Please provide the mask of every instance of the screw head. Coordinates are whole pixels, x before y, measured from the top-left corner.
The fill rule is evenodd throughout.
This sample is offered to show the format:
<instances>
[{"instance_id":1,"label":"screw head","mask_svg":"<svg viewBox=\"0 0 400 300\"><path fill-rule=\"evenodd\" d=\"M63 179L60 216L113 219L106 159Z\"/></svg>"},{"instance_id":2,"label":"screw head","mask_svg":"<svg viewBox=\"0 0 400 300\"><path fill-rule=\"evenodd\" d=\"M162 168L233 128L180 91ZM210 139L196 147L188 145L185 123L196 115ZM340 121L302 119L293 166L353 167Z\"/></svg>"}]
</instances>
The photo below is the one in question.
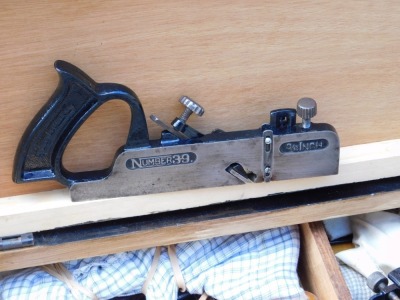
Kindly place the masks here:
<instances>
[{"instance_id":1,"label":"screw head","mask_svg":"<svg viewBox=\"0 0 400 300\"><path fill-rule=\"evenodd\" d=\"M272 143L272 139L270 137L266 137L265 139L265 143L266 145L270 145Z\"/></svg>"},{"instance_id":2,"label":"screw head","mask_svg":"<svg viewBox=\"0 0 400 300\"><path fill-rule=\"evenodd\" d=\"M298 116L304 119L308 120L314 117L317 113L317 104L315 100L311 98L302 98L298 101L297 106L297 112Z\"/></svg>"},{"instance_id":3,"label":"screw head","mask_svg":"<svg viewBox=\"0 0 400 300\"><path fill-rule=\"evenodd\" d=\"M269 177L271 170L271 168L270 167L266 167L264 170L265 175L268 175Z\"/></svg>"},{"instance_id":4,"label":"screw head","mask_svg":"<svg viewBox=\"0 0 400 300\"><path fill-rule=\"evenodd\" d=\"M388 279L381 273L377 271L369 275L367 279L367 284L370 289L374 292L377 293L381 291L381 287L383 288L387 286L388 284Z\"/></svg>"},{"instance_id":5,"label":"screw head","mask_svg":"<svg viewBox=\"0 0 400 300\"><path fill-rule=\"evenodd\" d=\"M198 115L198 116L202 116L203 115L205 111L203 107L196 102L190 98L186 96L182 96L179 101L182 104L191 111Z\"/></svg>"}]
</instances>

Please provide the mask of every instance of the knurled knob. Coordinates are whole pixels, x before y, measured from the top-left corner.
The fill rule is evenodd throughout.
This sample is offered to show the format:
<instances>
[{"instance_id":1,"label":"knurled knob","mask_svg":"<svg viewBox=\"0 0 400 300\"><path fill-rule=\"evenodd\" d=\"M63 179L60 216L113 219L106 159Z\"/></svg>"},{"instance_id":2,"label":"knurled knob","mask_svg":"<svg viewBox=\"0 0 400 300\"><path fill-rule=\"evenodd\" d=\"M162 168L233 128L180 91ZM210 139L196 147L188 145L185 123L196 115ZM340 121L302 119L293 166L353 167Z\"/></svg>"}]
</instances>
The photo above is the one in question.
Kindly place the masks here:
<instances>
[{"instance_id":1,"label":"knurled knob","mask_svg":"<svg viewBox=\"0 0 400 300\"><path fill-rule=\"evenodd\" d=\"M191 112L193 112L199 116L202 116L204 113L204 108L200 105L190 98L186 96L182 96L179 101Z\"/></svg>"},{"instance_id":2,"label":"knurled knob","mask_svg":"<svg viewBox=\"0 0 400 300\"><path fill-rule=\"evenodd\" d=\"M297 112L298 116L302 118L302 120L303 128L308 129L311 125L311 118L313 118L317 113L317 104L315 100L311 98L302 98L298 101L297 106Z\"/></svg>"},{"instance_id":3,"label":"knurled knob","mask_svg":"<svg viewBox=\"0 0 400 300\"><path fill-rule=\"evenodd\" d=\"M377 271L369 275L367 279L367 284L368 286L373 292L378 293L388 285L388 279L381 273Z\"/></svg>"}]
</instances>

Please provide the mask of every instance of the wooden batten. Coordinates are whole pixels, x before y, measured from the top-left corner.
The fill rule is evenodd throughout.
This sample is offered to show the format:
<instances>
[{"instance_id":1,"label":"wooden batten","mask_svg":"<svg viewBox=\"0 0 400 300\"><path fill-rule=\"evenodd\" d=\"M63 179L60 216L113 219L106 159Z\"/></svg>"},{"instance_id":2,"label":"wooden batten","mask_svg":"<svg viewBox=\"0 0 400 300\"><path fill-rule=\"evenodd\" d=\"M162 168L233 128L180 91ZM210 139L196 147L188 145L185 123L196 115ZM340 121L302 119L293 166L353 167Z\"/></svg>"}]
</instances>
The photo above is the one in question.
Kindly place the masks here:
<instances>
[{"instance_id":1,"label":"wooden batten","mask_svg":"<svg viewBox=\"0 0 400 300\"><path fill-rule=\"evenodd\" d=\"M307 222L312 222L335 217L365 213L399 207L400 191L395 191L357 197L344 200L331 201L319 204L307 205L272 211L250 213L243 215L234 215L221 218L199 221L191 220L187 222L165 226L161 220L159 226L127 233L120 233L112 236L51 245L37 246L0 252L0 271L10 270L88 257L135 250L151 247L211 238L218 236L230 235ZM327 268L321 257L322 253L317 248L323 246L326 252L326 246L321 245L324 240L313 238L304 245L303 251L317 251L315 259L311 253L307 256L311 261L309 265L305 264L305 272L313 272L311 276L319 276L318 268L323 267L321 271L328 274L319 281L316 286L307 287L313 292L318 292L322 287L321 282L329 279L332 268ZM303 235L310 237L304 230L310 230L307 225L303 226ZM157 219L153 222L157 224Z\"/></svg>"},{"instance_id":2,"label":"wooden batten","mask_svg":"<svg viewBox=\"0 0 400 300\"><path fill-rule=\"evenodd\" d=\"M341 148L340 174L331 176L280 181L274 181L267 183L247 184L234 186L149 195L81 202L71 202L68 191L64 189L47 192L3 198L0 202L0 236L6 236L28 232L34 232L83 223L145 215L166 211L189 208L230 201L261 197L274 194L363 181L400 176L400 140L389 141ZM348 207L348 212L341 206L323 213L325 218L355 213L352 207ZM308 222L312 213L305 211L304 215L294 214L292 224ZM399 199L395 198L388 202L385 209L400 206ZM381 206L374 205L364 208L371 211L385 208ZM362 204L358 209L363 210Z\"/></svg>"},{"instance_id":3,"label":"wooden batten","mask_svg":"<svg viewBox=\"0 0 400 300\"><path fill-rule=\"evenodd\" d=\"M301 239L301 253L299 263L299 273L304 288L316 295L318 299L345 300L351 300L352 298L346 283L342 275L331 247L322 222L314 222L300 225Z\"/></svg>"}]
</instances>

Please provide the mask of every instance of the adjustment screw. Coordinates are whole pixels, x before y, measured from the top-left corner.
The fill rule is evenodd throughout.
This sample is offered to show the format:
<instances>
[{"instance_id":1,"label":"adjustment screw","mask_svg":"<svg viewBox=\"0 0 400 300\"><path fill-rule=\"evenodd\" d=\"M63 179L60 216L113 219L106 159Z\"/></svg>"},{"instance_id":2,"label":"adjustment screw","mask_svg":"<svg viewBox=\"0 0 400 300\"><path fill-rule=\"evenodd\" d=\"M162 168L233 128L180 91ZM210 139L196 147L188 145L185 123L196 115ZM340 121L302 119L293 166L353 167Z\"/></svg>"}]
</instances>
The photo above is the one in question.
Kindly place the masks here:
<instances>
[{"instance_id":1,"label":"adjustment screw","mask_svg":"<svg viewBox=\"0 0 400 300\"><path fill-rule=\"evenodd\" d=\"M381 273L377 271L369 275L367 279L367 284L368 286L373 292L378 293L385 288L388 284L388 279Z\"/></svg>"},{"instance_id":2,"label":"adjustment screw","mask_svg":"<svg viewBox=\"0 0 400 300\"><path fill-rule=\"evenodd\" d=\"M185 110L184 111L179 118L180 119L185 123L193 112L197 115L201 117L204 113L205 112L203 107L190 98L186 96L182 96L179 101L179 102L185 106Z\"/></svg>"},{"instance_id":3,"label":"adjustment screw","mask_svg":"<svg viewBox=\"0 0 400 300\"><path fill-rule=\"evenodd\" d=\"M268 176L270 175L271 169L271 168L267 166L264 170L265 175Z\"/></svg>"},{"instance_id":4,"label":"adjustment screw","mask_svg":"<svg viewBox=\"0 0 400 300\"><path fill-rule=\"evenodd\" d=\"M317 104L315 100L311 98L302 98L298 101L297 106L297 112L298 116L302 118L302 127L305 129L309 129L311 125L311 118L313 118L317 113Z\"/></svg>"}]
</instances>

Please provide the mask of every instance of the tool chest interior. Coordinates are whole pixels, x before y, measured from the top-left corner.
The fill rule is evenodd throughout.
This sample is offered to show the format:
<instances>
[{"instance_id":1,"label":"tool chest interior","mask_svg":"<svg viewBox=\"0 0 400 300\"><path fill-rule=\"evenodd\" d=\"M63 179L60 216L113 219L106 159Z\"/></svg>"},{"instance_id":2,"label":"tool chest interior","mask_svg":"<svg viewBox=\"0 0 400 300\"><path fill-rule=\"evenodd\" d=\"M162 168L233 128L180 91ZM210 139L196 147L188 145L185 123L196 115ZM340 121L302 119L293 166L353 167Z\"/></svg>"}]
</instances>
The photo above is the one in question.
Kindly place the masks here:
<instances>
[{"instance_id":1,"label":"tool chest interior","mask_svg":"<svg viewBox=\"0 0 400 300\"><path fill-rule=\"evenodd\" d=\"M297 270L302 287L320 299L352 299L324 227L327 220L400 208L400 100L400 65L397 50L400 46L400 7L396 1L335 2L327 1L318 2L212 1L192 2L174 0L166 2L155 1L71 2L43 3L3 1L0 13L0 87L2 94L0 105L0 281L10 272L77 260L145 249L161 247L161 259L175 249L167 246L276 229L298 225L301 243Z\"/></svg>"},{"instance_id":2,"label":"tool chest interior","mask_svg":"<svg viewBox=\"0 0 400 300\"><path fill-rule=\"evenodd\" d=\"M316 191L297 192L290 194L272 196L268 198L252 199L232 202L229 206L219 205L203 208L198 208L91 224L81 225L34 233L35 246L0 252L0 265L3 272L22 268L61 262L75 259L165 245L181 243L201 239L208 239L218 236L236 234L295 224L297 220L291 220L291 216L312 209L316 211L315 216L307 215L311 222L300 224L300 255L298 265L298 274L304 289L322 299L351 299L350 295L334 254L321 220L332 214L332 208L338 205L342 206L342 216L348 214L349 209L356 209L360 205L368 203L369 207L358 209L358 213L370 212L379 209L391 209L398 198L398 177L371 182L352 184L330 188L323 188ZM304 205L299 205L299 199L308 199ZM275 203L279 201L286 204L286 209ZM318 199L317 203L312 203L314 197Z\"/></svg>"}]
</instances>

